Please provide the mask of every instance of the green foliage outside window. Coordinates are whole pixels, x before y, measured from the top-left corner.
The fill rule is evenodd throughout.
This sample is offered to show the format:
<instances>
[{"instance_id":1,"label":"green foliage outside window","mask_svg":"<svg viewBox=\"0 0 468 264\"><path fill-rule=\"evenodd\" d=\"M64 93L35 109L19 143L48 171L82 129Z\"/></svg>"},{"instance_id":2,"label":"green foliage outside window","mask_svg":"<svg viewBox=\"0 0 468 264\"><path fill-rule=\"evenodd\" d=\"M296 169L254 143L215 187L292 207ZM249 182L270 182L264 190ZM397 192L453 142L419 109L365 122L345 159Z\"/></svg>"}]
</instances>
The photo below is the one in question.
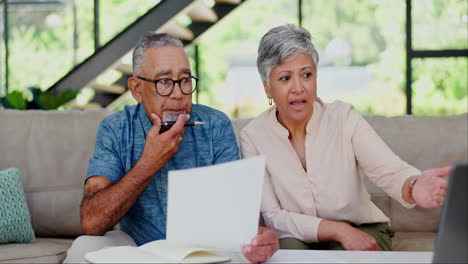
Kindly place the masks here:
<instances>
[{"instance_id":1,"label":"green foliage outside window","mask_svg":"<svg viewBox=\"0 0 468 264\"><path fill-rule=\"evenodd\" d=\"M413 83L413 94L414 114L419 115L447 115L468 112L468 58L438 58L436 59L419 59L413 62L414 73L416 77Z\"/></svg>"},{"instance_id":2,"label":"green foliage outside window","mask_svg":"<svg viewBox=\"0 0 468 264\"><path fill-rule=\"evenodd\" d=\"M375 77L364 94L344 94L339 98L353 103L360 112L370 114L398 115L405 113L405 10L404 1L384 0L305 0L303 8L303 26L311 32L321 56L333 40L345 40L354 49L350 56L335 60L331 66L366 66ZM283 0L248 0L202 36L200 41L201 65L199 102L225 110L230 116L252 116L267 107L266 101L262 104L245 99L234 109L223 109L218 88L224 84L229 66L228 61L240 53L256 59L256 48L262 35L273 26L289 23L297 24L297 1ZM71 8L66 6L39 12L30 8L30 13L12 10L10 16L10 91L22 90L30 86L48 87L73 68L73 25ZM414 113L422 115L443 115L467 112L467 74L468 58L449 58L413 60L413 96ZM468 48L467 32L468 24L467 0L413 0L413 42L416 48L440 49L445 48ZM106 0L101 2L101 44L110 39L159 1ZM93 0L77 1L78 29L78 48L75 62L79 63L94 52L93 27ZM188 53L193 65L193 49L189 48ZM427 27L435 28L436 32L430 31ZM244 45L250 48L238 49ZM60 21L54 24L49 21Z\"/></svg>"},{"instance_id":3,"label":"green foliage outside window","mask_svg":"<svg viewBox=\"0 0 468 264\"><path fill-rule=\"evenodd\" d=\"M10 51L9 66L9 91L24 90L31 86L37 86L46 89L52 85L73 68L74 63L80 63L94 52L93 15L93 0L76 1L77 19L77 29L78 33L76 58L74 58L73 43L73 11L70 5L45 6L37 4L9 6L9 47ZM151 8L158 1L105 0L100 2L100 25L101 39L100 44L102 45ZM4 56L2 56L2 67L4 64ZM2 50L4 50L4 42L2 41ZM4 93L3 89L0 94Z\"/></svg>"},{"instance_id":4,"label":"green foliage outside window","mask_svg":"<svg viewBox=\"0 0 468 264\"><path fill-rule=\"evenodd\" d=\"M0 98L0 107L11 109L22 110L33 109L52 110L59 109L65 104L74 99L77 95L79 91L73 90L64 90L57 93L53 93L49 91L43 91L39 88L35 87L30 87L29 90L31 96L26 96L23 92L16 90L13 91ZM28 99L28 97L32 97L32 100Z\"/></svg>"}]
</instances>

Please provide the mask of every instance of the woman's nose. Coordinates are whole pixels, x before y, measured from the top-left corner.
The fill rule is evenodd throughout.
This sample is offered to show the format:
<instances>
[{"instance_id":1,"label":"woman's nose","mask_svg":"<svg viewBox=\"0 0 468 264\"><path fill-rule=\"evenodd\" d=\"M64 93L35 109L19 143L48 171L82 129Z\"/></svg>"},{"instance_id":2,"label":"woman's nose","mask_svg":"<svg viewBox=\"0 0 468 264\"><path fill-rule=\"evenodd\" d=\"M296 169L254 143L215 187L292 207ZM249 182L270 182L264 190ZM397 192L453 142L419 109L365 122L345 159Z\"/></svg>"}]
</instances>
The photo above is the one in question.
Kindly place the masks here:
<instances>
[{"instance_id":1,"label":"woman's nose","mask_svg":"<svg viewBox=\"0 0 468 264\"><path fill-rule=\"evenodd\" d=\"M304 91L304 86L303 82L301 82L300 78L293 78L292 89L293 92L299 93Z\"/></svg>"}]
</instances>

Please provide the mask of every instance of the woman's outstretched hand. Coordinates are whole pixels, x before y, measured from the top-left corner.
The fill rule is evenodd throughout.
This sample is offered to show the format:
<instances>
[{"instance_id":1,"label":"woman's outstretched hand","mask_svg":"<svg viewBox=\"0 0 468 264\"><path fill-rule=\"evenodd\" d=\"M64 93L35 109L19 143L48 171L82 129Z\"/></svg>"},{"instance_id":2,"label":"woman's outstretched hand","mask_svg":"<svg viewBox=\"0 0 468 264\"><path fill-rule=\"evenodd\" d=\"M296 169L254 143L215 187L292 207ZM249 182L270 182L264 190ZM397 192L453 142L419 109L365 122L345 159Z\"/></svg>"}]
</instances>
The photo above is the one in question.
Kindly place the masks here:
<instances>
[{"instance_id":1,"label":"woman's outstretched hand","mask_svg":"<svg viewBox=\"0 0 468 264\"><path fill-rule=\"evenodd\" d=\"M415 202L420 206L424 208L430 208L437 207L442 205L445 199L447 188L448 183L446 177L450 174L451 167L446 167L442 168L434 169L423 172L421 176L417 180L413 187L412 192L412 196Z\"/></svg>"}]
</instances>

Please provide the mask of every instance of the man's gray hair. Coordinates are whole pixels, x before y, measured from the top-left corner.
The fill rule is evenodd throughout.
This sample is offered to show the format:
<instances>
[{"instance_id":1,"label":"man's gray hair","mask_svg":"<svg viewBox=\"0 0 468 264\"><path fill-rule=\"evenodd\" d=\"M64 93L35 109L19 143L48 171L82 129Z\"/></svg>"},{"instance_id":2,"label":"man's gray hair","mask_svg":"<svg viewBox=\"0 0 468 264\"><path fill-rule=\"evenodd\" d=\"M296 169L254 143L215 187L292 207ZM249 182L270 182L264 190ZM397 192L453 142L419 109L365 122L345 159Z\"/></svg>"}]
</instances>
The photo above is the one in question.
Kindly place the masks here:
<instances>
[{"instance_id":1,"label":"man's gray hair","mask_svg":"<svg viewBox=\"0 0 468 264\"><path fill-rule=\"evenodd\" d=\"M143 59L145 53L147 49L153 47L174 46L184 48L183 44L180 40L176 38L171 35L164 33L156 33L148 32L138 41L135 48L133 52L132 60L133 64L133 74L136 76L141 74L141 66Z\"/></svg>"},{"instance_id":2,"label":"man's gray hair","mask_svg":"<svg viewBox=\"0 0 468 264\"><path fill-rule=\"evenodd\" d=\"M294 54L307 53L311 55L316 69L317 69L319 58L318 54L312 42L310 33L306 30L289 24L273 28L262 37L258 50L257 67L263 82L270 84L269 79L272 69L282 63L290 56Z\"/></svg>"}]
</instances>

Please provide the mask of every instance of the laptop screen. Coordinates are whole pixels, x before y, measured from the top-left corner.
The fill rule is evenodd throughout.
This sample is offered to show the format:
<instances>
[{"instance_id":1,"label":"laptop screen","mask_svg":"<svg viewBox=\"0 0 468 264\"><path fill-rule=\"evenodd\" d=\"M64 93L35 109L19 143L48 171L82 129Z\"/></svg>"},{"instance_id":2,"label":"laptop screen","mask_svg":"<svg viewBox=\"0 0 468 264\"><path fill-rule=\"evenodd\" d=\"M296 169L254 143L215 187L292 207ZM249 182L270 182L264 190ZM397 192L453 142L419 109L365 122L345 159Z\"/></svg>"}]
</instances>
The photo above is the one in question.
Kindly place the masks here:
<instances>
[{"instance_id":1,"label":"laptop screen","mask_svg":"<svg viewBox=\"0 0 468 264\"><path fill-rule=\"evenodd\" d=\"M434 253L433 263L468 263L467 250L468 252L468 220L467 216L468 206L467 200L468 184L468 164L461 164L452 169L449 179L447 195L442 210L441 220L439 224Z\"/></svg>"}]
</instances>

